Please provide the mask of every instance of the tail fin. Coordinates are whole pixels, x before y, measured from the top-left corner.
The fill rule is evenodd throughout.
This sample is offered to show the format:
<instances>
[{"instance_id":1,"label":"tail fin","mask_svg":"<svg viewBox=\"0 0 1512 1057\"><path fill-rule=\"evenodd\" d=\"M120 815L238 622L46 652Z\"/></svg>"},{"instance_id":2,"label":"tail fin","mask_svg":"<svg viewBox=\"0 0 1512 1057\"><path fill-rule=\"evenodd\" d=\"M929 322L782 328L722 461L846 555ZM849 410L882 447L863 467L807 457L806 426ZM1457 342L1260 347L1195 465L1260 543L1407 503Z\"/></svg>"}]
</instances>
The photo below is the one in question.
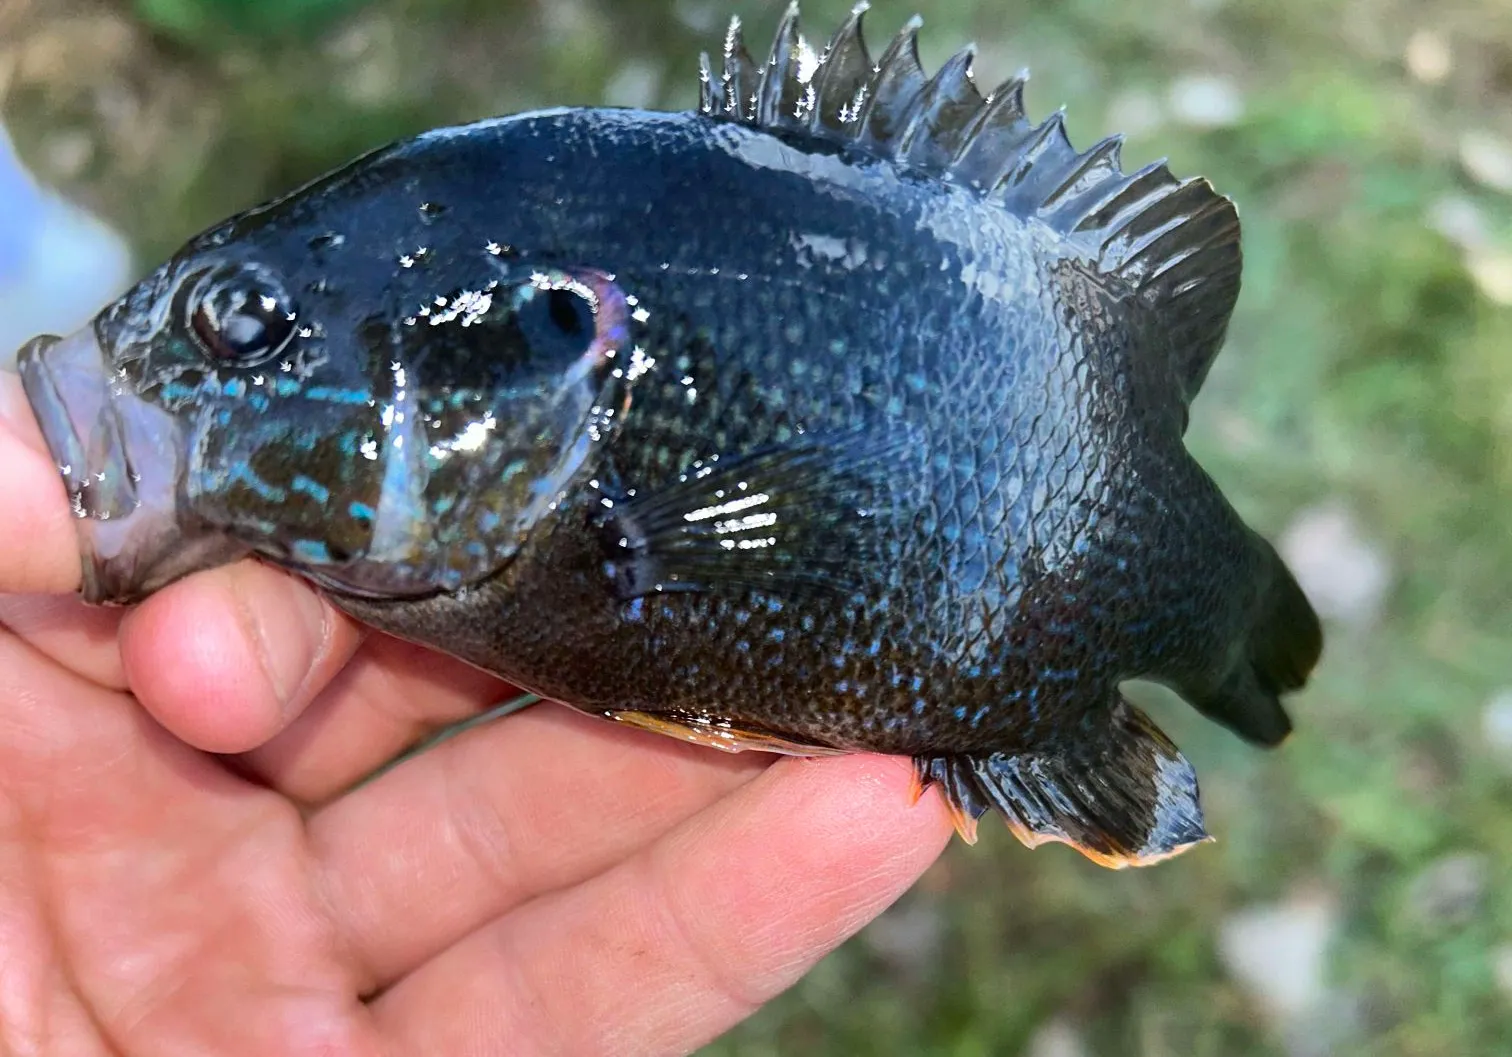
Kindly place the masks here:
<instances>
[{"instance_id":1,"label":"tail fin","mask_svg":"<svg viewBox=\"0 0 1512 1057\"><path fill-rule=\"evenodd\" d=\"M1280 694L1301 689L1321 656L1323 642L1320 621L1294 577L1270 545L1266 544L1272 570L1271 583L1241 662L1214 691L1182 693L1199 711L1255 744L1274 746L1284 741L1293 727L1279 699Z\"/></svg>"},{"instance_id":2,"label":"tail fin","mask_svg":"<svg viewBox=\"0 0 1512 1057\"><path fill-rule=\"evenodd\" d=\"M1261 684L1278 692L1296 691L1303 686L1321 657L1323 645L1322 629L1318 616L1297 582L1280 557L1271 549L1274 573L1266 610L1253 632L1250 652Z\"/></svg>"},{"instance_id":3,"label":"tail fin","mask_svg":"<svg viewBox=\"0 0 1512 1057\"><path fill-rule=\"evenodd\" d=\"M974 843L977 819L996 806L1017 838L1030 849L1047 842L1067 843L1098 864L1115 869L1153 864L1210 839L1204 827L1196 777L1191 765L1148 717L1117 695L1111 711L1096 716L1091 734L1068 736L1066 744L1053 742L1033 752L1012 755L915 757L916 790L921 791L938 782L964 839Z\"/></svg>"}]
</instances>

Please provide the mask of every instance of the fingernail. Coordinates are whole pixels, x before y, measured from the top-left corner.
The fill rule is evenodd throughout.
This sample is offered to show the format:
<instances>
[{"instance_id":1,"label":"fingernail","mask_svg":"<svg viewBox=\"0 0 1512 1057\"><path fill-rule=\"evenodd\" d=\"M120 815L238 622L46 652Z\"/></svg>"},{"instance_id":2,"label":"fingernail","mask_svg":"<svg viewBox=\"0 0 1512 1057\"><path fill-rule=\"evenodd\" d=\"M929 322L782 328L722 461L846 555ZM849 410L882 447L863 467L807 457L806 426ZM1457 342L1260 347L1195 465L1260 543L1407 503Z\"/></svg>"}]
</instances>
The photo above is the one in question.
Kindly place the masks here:
<instances>
[{"instance_id":1,"label":"fingernail","mask_svg":"<svg viewBox=\"0 0 1512 1057\"><path fill-rule=\"evenodd\" d=\"M18 375L7 369L0 369L0 427L26 446L50 458L48 450Z\"/></svg>"},{"instance_id":2,"label":"fingernail","mask_svg":"<svg viewBox=\"0 0 1512 1057\"><path fill-rule=\"evenodd\" d=\"M238 575L238 600L245 625L282 711L286 714L302 705L302 692L311 676L314 665L324 650L331 630L329 610L315 593L293 578L256 566L246 569L247 578ZM252 585L247 580L256 582L255 593L246 589Z\"/></svg>"}]
</instances>

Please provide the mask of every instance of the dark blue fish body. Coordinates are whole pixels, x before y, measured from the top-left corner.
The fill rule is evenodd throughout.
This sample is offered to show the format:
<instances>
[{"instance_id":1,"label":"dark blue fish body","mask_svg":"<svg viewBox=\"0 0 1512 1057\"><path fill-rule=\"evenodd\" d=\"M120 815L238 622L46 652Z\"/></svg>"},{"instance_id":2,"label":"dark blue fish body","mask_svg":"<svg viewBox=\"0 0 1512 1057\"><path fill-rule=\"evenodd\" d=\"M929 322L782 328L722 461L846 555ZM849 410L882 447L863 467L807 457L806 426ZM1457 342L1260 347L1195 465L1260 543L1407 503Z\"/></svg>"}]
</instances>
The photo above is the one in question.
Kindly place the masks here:
<instances>
[{"instance_id":1,"label":"dark blue fish body","mask_svg":"<svg viewBox=\"0 0 1512 1057\"><path fill-rule=\"evenodd\" d=\"M24 357L30 393L60 461L107 471L76 483L94 600L130 600L196 567L250 551L309 575L361 621L444 650L580 709L721 747L810 753L867 750L914 756L920 784L940 783L965 833L993 806L1027 844L1063 839L1110 866L1157 860L1205 838L1190 765L1117 690L1123 679L1154 678L1250 740L1273 745L1291 729L1277 697L1302 685L1322 646L1316 618L1271 546L1245 526L1182 444L1188 406L1220 345L1239 284L1238 222L1231 205L1200 181L1178 183L1162 165L1123 175L1113 140L1078 155L1056 121L1029 123L1015 81L983 100L959 57L930 79L918 67L911 26L875 65L860 38L858 12L820 57L801 44L791 15L767 64L752 63L732 33L722 77L707 72L699 114L556 110L432 133L373 154L291 196L210 231L100 318L88 343L39 343ZM108 361L127 396L76 396L91 356ZM149 437L176 438L176 455L143 476Z\"/></svg>"}]
</instances>

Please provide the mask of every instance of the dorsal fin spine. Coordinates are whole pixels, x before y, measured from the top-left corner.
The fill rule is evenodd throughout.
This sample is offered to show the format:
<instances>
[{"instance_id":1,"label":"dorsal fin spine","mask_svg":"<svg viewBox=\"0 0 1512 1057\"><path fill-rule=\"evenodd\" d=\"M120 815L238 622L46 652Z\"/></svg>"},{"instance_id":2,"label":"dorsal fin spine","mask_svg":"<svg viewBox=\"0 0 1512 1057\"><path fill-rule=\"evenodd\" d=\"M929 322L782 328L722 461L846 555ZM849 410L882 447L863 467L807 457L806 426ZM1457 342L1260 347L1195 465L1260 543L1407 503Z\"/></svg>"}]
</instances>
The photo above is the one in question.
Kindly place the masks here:
<instances>
[{"instance_id":1,"label":"dorsal fin spine","mask_svg":"<svg viewBox=\"0 0 1512 1057\"><path fill-rule=\"evenodd\" d=\"M1005 176L1002 182L1004 188L1011 192L1027 186L1032 188L1032 182L1047 168L1044 160L1047 155L1063 158L1070 145L1064 131L1064 110L1059 110L1044 122L1034 127L1029 137L1019 148L1015 165ZM1032 204L1036 201L1033 194L1021 195Z\"/></svg>"},{"instance_id":2,"label":"dorsal fin spine","mask_svg":"<svg viewBox=\"0 0 1512 1057\"><path fill-rule=\"evenodd\" d=\"M713 115L715 108L715 100L712 67L709 55L705 52L700 54L700 66L699 107L700 113L706 116Z\"/></svg>"},{"instance_id":3,"label":"dorsal fin spine","mask_svg":"<svg viewBox=\"0 0 1512 1057\"><path fill-rule=\"evenodd\" d=\"M1166 332L1176 380L1186 401L1195 395L1222 341L1238 290L1241 265L1237 211L1203 179L1177 181L1163 160L1126 175L1121 168L1121 138L1112 136L1078 154L1065 133L1063 110L1036 125L1028 119L1022 101L1027 72L1008 80L984 99L971 79L972 48L957 53L931 78L919 63L917 15L905 24L876 63L869 61L862 23L869 5L861 0L820 54L817 65L802 61L797 2L788 6L766 64L756 66L745 47L740 18L732 18L724 43L724 69L716 80L707 56L701 57L699 110L707 116L773 130L802 131L978 191L1020 217L1045 225L1087 256L1099 275L1128 286L1149 306Z\"/></svg>"},{"instance_id":4,"label":"dorsal fin spine","mask_svg":"<svg viewBox=\"0 0 1512 1057\"><path fill-rule=\"evenodd\" d=\"M798 51L801 46L801 37L798 30L799 7L796 0L790 3L781 23L766 65L763 69L758 95L757 122L765 126L784 125L796 118L796 113L788 113L783 106L789 91L800 87L797 80Z\"/></svg>"},{"instance_id":5,"label":"dorsal fin spine","mask_svg":"<svg viewBox=\"0 0 1512 1057\"><path fill-rule=\"evenodd\" d=\"M900 135L899 155L914 164L928 168L947 168L959 148L965 129L949 120L950 112L964 109L973 114L980 110L984 101L974 82L973 67L976 51L976 44L968 44L951 57L925 86L919 104L908 126Z\"/></svg>"},{"instance_id":6,"label":"dorsal fin spine","mask_svg":"<svg viewBox=\"0 0 1512 1057\"><path fill-rule=\"evenodd\" d=\"M726 94L724 110L725 114L750 123L756 123L756 102L759 92L760 76L744 42L743 24L738 15L731 19L725 42L725 74Z\"/></svg>"},{"instance_id":7,"label":"dorsal fin spine","mask_svg":"<svg viewBox=\"0 0 1512 1057\"><path fill-rule=\"evenodd\" d=\"M872 66L862 31L862 24L869 5L865 0L861 0L853 6L849 17L825 48L819 69L815 76L815 104L810 116L809 129L817 133L827 129L840 129L846 124L841 115L872 75Z\"/></svg>"},{"instance_id":8,"label":"dorsal fin spine","mask_svg":"<svg viewBox=\"0 0 1512 1057\"><path fill-rule=\"evenodd\" d=\"M920 16L916 15L908 20L876 64L869 92L855 121L860 131L860 142L886 151L890 156L894 156L897 133L908 123L906 117L916 105L924 84L917 49L917 34L923 23Z\"/></svg>"},{"instance_id":9,"label":"dorsal fin spine","mask_svg":"<svg viewBox=\"0 0 1512 1057\"><path fill-rule=\"evenodd\" d=\"M1012 150L1027 133L1029 126L1024 114L1023 95L1028 72L1022 72L993 93L963 134L963 140L952 161L950 170L965 182L985 193L996 186L1002 175L1002 168L1012 156ZM995 134L1000 142L993 143Z\"/></svg>"},{"instance_id":10,"label":"dorsal fin spine","mask_svg":"<svg viewBox=\"0 0 1512 1057\"><path fill-rule=\"evenodd\" d=\"M1081 157L1080 163L1071 168L1057 186L1048 192L1041 209L1058 220L1063 211L1077 211L1108 182L1119 177L1119 163L1123 139L1114 134L1095 145Z\"/></svg>"}]
</instances>

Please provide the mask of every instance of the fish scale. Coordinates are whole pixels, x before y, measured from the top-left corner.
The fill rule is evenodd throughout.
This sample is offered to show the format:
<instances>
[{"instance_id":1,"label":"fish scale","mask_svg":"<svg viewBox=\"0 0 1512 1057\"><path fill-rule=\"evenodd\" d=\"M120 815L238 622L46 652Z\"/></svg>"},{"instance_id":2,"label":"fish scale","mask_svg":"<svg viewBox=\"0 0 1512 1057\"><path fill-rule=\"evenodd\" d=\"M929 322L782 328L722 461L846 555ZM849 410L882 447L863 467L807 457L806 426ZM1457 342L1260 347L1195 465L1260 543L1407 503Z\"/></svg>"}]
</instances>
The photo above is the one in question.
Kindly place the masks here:
<instances>
[{"instance_id":1,"label":"fish scale","mask_svg":"<svg viewBox=\"0 0 1512 1057\"><path fill-rule=\"evenodd\" d=\"M1026 845L1064 841L1107 867L1152 864L1208 839L1191 764L1117 689L1129 678L1156 679L1253 743L1276 745L1291 729L1279 697L1301 687L1322 651L1318 619L1272 547L1246 526L1182 445L1189 405L1222 343L1241 271L1237 212L1203 180L1178 181L1162 163L1123 173L1116 137L1077 153L1058 114L1036 125L1024 114L1022 76L981 93L967 48L931 76L919 65L915 19L872 62L861 6L822 49L805 43L793 7L761 64L732 23L719 73L704 59L696 113L555 109L432 132L389 147L204 233L77 336L35 341L20 357L28 392L53 452L89 461L93 484L75 484L89 601L127 604L196 569L252 554L306 577L366 624L439 649L579 710L719 748L812 754L870 751L913 756L918 790L938 785L964 837L993 809Z\"/></svg>"}]
</instances>

